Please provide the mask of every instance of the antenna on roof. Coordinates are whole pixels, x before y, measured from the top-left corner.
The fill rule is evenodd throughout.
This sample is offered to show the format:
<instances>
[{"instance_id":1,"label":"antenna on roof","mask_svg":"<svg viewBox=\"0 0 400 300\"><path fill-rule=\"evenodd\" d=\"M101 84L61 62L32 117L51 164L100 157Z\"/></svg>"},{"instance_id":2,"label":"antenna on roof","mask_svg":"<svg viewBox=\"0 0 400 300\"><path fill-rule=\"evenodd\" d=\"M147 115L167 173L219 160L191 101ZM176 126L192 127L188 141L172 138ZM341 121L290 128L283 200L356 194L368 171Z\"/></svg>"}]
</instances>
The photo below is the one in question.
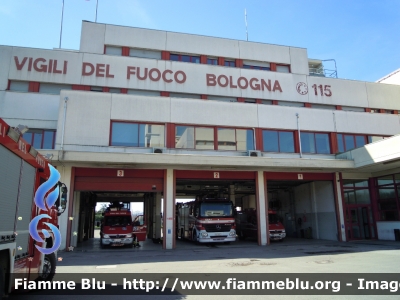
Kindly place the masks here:
<instances>
[{"instance_id":1,"label":"antenna on roof","mask_svg":"<svg viewBox=\"0 0 400 300\"><path fill-rule=\"evenodd\" d=\"M248 42L248 37L247 22L247 12L245 8L245 19L246 33L246 39Z\"/></svg>"}]
</instances>

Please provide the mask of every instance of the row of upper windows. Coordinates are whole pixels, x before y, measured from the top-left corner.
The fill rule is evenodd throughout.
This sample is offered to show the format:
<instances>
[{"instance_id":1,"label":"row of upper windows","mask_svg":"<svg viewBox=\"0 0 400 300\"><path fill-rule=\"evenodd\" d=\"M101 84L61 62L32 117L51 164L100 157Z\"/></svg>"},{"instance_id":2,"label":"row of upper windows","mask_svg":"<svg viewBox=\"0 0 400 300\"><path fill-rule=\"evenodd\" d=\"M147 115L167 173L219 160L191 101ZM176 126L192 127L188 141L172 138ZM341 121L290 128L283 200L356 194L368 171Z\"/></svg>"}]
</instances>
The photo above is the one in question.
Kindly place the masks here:
<instances>
[{"instance_id":1,"label":"row of upper windows","mask_svg":"<svg viewBox=\"0 0 400 300\"><path fill-rule=\"evenodd\" d=\"M262 99L242 98L208 95L181 93L165 92L145 90L113 88L108 88L96 86L76 86L63 84L43 83L34 82L34 88L31 87L32 82L10 80L8 90L20 92L35 92L59 95L61 90L82 90L98 92L123 93L134 95L147 96L154 96L152 97L163 96L181 98L198 99L211 100L227 102L239 102L259 104L276 105L296 107L306 107L319 109L352 111L357 112L363 112L397 114L399 111L380 109L372 109L359 107L339 106L320 104L315 104L299 102L270 100Z\"/></svg>"},{"instance_id":2,"label":"row of upper windows","mask_svg":"<svg viewBox=\"0 0 400 300\"><path fill-rule=\"evenodd\" d=\"M177 125L175 128L175 148L192 149L225 150L245 151L255 149L254 133L254 129L223 128L196 126L185 126ZM157 124L134 123L120 122L112 122L111 145L116 146L147 147L164 147L165 135L165 126ZM266 129L262 131L262 151L268 152L295 153L295 131L266 130ZM302 153L331 154L331 147L328 133L319 133L301 132L300 136ZM54 149L56 132L55 130L31 129L23 135L23 138L36 149ZM338 133L337 136L337 151L342 152L363 146L367 143L371 143L384 138L381 136L370 136Z\"/></svg>"},{"instance_id":3,"label":"row of upper windows","mask_svg":"<svg viewBox=\"0 0 400 300\"><path fill-rule=\"evenodd\" d=\"M28 143L31 145L36 149L54 149L55 147L55 142L56 132L55 130L39 129L30 129L25 133L23 135L23 139Z\"/></svg>"},{"instance_id":4,"label":"row of upper windows","mask_svg":"<svg viewBox=\"0 0 400 300\"><path fill-rule=\"evenodd\" d=\"M296 139L297 131L284 131L278 130L262 129L260 139L261 151L267 152L288 153L296 153L300 152L300 146L302 153L320 154L329 154L346 151L363 146L368 143L385 138L381 136L374 136L347 134L336 134L336 145L331 145L330 133L308 132L300 132L300 144ZM255 129L180 125L175 125L175 133L171 147L179 149L224 150L241 151L256 150ZM139 147L165 147L166 136L165 125L146 123L123 122L111 121L111 127L110 146Z\"/></svg>"},{"instance_id":5,"label":"row of upper windows","mask_svg":"<svg viewBox=\"0 0 400 300\"><path fill-rule=\"evenodd\" d=\"M262 70L267 71L271 71L271 65L269 62L253 61L246 61L239 60L239 64L236 64L237 60L229 58L205 57L203 62L200 55L196 55L176 53L169 53L169 55L163 58L161 51L131 48L111 46L106 45L105 48L105 54L112 55L137 57L141 58L156 59L161 59L191 63L200 63L212 65L220 65L228 67L236 67L248 69ZM283 64L274 64L273 72L274 71L286 73L290 73L290 66Z\"/></svg>"}]
</instances>

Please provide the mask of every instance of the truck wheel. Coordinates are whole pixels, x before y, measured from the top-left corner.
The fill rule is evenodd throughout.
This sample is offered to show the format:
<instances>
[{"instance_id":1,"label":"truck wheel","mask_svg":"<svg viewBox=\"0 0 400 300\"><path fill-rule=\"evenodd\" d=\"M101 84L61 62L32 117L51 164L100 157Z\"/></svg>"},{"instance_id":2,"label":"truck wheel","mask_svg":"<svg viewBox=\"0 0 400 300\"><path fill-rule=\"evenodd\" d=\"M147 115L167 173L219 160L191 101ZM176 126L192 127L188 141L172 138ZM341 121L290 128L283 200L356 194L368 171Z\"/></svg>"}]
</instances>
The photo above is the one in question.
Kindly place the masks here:
<instances>
[{"instance_id":1,"label":"truck wheel","mask_svg":"<svg viewBox=\"0 0 400 300\"><path fill-rule=\"evenodd\" d=\"M39 281L51 281L53 278L55 274L56 268L56 257L54 253L50 253L52 254L45 255L44 259L44 263L42 271L39 277L38 278Z\"/></svg>"},{"instance_id":2,"label":"truck wheel","mask_svg":"<svg viewBox=\"0 0 400 300\"><path fill-rule=\"evenodd\" d=\"M198 242L197 237L196 230L193 230L192 235L192 239L196 244Z\"/></svg>"}]
</instances>

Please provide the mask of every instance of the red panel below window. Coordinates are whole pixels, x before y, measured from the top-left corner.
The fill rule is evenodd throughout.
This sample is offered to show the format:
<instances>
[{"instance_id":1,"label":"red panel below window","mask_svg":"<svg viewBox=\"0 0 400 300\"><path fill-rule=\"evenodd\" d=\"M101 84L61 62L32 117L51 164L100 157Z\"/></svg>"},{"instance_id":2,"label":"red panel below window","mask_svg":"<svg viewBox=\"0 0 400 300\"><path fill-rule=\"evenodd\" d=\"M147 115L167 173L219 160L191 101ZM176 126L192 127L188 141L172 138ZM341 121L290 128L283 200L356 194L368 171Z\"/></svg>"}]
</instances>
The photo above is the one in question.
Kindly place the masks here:
<instances>
[{"instance_id":1,"label":"red panel below window","mask_svg":"<svg viewBox=\"0 0 400 300\"><path fill-rule=\"evenodd\" d=\"M207 64L207 56L205 55L200 55L200 63L203 64Z\"/></svg>"},{"instance_id":2,"label":"red panel below window","mask_svg":"<svg viewBox=\"0 0 400 300\"><path fill-rule=\"evenodd\" d=\"M130 48L128 47L122 47L122 56L129 56L130 52Z\"/></svg>"},{"instance_id":3,"label":"red panel below window","mask_svg":"<svg viewBox=\"0 0 400 300\"><path fill-rule=\"evenodd\" d=\"M39 92L40 83L38 82L29 82L29 84L28 91L31 92Z\"/></svg>"},{"instance_id":4,"label":"red panel below window","mask_svg":"<svg viewBox=\"0 0 400 300\"><path fill-rule=\"evenodd\" d=\"M170 52L168 51L161 51L161 59L164 60L170 60Z\"/></svg>"},{"instance_id":5,"label":"red panel below window","mask_svg":"<svg viewBox=\"0 0 400 300\"><path fill-rule=\"evenodd\" d=\"M90 91L90 86L80 85L72 85L72 90L77 90Z\"/></svg>"},{"instance_id":6,"label":"red panel below window","mask_svg":"<svg viewBox=\"0 0 400 300\"><path fill-rule=\"evenodd\" d=\"M235 59L235 61L236 67L241 68L243 67L243 60L241 59Z\"/></svg>"}]
</instances>

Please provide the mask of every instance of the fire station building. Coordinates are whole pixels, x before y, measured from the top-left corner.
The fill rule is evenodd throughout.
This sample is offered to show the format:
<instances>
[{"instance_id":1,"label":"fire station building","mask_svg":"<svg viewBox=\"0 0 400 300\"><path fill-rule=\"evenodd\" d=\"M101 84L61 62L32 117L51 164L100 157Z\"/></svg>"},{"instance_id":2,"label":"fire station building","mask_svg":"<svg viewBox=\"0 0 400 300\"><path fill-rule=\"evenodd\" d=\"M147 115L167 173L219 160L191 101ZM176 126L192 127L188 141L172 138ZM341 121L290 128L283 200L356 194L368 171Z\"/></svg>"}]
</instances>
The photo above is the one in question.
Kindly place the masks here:
<instances>
[{"instance_id":1,"label":"fire station building","mask_svg":"<svg viewBox=\"0 0 400 300\"><path fill-rule=\"evenodd\" d=\"M55 49L51 50L6 46L0 46L0 117L12 126L25 125L30 129L22 136L44 155L56 166L69 189L68 211L60 217L60 228L63 239L61 249L74 246L93 236L95 202L123 201L143 202L149 238L162 238L164 250L179 247L175 227L175 205L181 198L192 198L200 194L212 194L231 199L237 209L256 209L259 245L268 245L268 210L274 209L285 227L287 238L307 238L344 241L363 239L400 240L400 82L394 73L376 83L339 79L324 72L324 61L307 57L307 49L179 33L94 23L83 21L80 50Z\"/></svg>"}]
</instances>

